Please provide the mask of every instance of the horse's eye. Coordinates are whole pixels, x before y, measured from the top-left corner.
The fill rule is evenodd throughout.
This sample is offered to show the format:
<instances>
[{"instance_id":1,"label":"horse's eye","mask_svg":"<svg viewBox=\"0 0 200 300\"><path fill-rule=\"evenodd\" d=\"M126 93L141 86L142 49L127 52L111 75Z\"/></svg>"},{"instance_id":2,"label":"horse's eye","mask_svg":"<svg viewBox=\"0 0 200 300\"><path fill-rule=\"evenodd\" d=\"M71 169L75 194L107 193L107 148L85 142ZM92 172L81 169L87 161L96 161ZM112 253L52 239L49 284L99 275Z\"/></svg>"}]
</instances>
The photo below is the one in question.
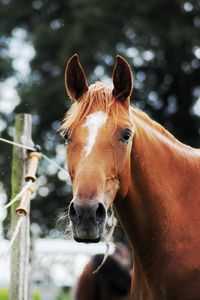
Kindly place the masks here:
<instances>
[{"instance_id":1,"label":"horse's eye","mask_svg":"<svg viewBox=\"0 0 200 300\"><path fill-rule=\"evenodd\" d=\"M71 140L70 136L68 132L67 131L64 135L64 139L66 144L68 144Z\"/></svg>"},{"instance_id":2,"label":"horse's eye","mask_svg":"<svg viewBox=\"0 0 200 300\"><path fill-rule=\"evenodd\" d=\"M129 141L132 134L132 131L128 128L125 129L124 128L120 134L120 141L124 143L124 144L128 144Z\"/></svg>"}]
</instances>

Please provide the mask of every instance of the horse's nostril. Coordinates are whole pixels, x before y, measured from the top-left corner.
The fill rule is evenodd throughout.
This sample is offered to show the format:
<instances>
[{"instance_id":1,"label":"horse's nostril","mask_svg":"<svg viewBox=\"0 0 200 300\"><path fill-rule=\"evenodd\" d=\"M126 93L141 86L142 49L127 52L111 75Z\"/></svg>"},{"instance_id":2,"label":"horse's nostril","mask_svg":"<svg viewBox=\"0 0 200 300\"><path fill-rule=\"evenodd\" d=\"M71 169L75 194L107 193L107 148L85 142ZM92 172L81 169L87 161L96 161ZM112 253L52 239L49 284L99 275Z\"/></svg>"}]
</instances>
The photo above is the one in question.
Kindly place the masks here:
<instances>
[{"instance_id":1,"label":"horse's nostril","mask_svg":"<svg viewBox=\"0 0 200 300\"><path fill-rule=\"evenodd\" d=\"M70 219L74 224L78 225L79 221L79 216L76 210L75 209L74 204L72 201L69 208L69 217Z\"/></svg>"},{"instance_id":2,"label":"horse's nostril","mask_svg":"<svg viewBox=\"0 0 200 300\"><path fill-rule=\"evenodd\" d=\"M106 217L106 210L103 203L98 203L91 205L85 205L77 203L73 201L72 201L69 207L69 217L72 223L76 226L81 224L84 225L90 224L95 223L93 224L99 225L103 223Z\"/></svg>"},{"instance_id":3,"label":"horse's nostril","mask_svg":"<svg viewBox=\"0 0 200 300\"><path fill-rule=\"evenodd\" d=\"M106 215L106 210L103 204L101 203L99 203L95 213L95 218L97 223L103 223L104 219L105 221Z\"/></svg>"}]
</instances>

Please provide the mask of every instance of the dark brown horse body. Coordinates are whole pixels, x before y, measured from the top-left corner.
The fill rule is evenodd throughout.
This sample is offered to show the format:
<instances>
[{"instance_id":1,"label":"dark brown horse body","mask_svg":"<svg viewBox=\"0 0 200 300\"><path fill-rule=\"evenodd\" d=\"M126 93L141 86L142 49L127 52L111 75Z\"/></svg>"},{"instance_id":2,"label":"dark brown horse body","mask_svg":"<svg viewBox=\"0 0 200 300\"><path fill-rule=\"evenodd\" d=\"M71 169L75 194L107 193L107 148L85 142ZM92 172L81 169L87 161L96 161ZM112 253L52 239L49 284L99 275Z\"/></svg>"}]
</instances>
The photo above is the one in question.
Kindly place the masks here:
<instances>
[{"instance_id":1,"label":"dark brown horse body","mask_svg":"<svg viewBox=\"0 0 200 300\"><path fill-rule=\"evenodd\" d=\"M200 300L200 294L200 150L194 149L179 142L172 135L142 112L129 105L132 83L130 67L124 59L119 56L113 73L113 91L102 84L98 83L88 87L85 75L76 55L67 63L66 76L66 84L69 96L76 101L67 115L62 127L62 131L68 143L67 152L69 170L72 180L74 197L70 205L69 214L75 239L80 242L98 242L104 234L109 218L109 211L113 204L133 250L135 264L132 279L132 300Z\"/></svg>"},{"instance_id":2,"label":"dark brown horse body","mask_svg":"<svg viewBox=\"0 0 200 300\"><path fill-rule=\"evenodd\" d=\"M108 256L108 257L104 264L97 274L93 274L93 273L101 263L104 255L97 255L92 257L88 264L87 264L78 280L77 285L75 289L74 296L74 300L130 300L130 293L131 279L130 274L128 269L126 268L112 256Z\"/></svg>"}]
</instances>

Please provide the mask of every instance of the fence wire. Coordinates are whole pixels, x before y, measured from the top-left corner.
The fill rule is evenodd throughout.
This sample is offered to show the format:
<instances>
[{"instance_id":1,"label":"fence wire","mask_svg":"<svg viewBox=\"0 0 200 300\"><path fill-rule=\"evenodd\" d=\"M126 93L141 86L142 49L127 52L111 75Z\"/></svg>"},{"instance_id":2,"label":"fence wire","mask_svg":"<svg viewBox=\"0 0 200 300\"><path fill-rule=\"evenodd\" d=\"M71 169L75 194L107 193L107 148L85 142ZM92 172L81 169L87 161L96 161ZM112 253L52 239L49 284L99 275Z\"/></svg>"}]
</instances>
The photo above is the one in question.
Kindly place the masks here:
<instances>
[{"instance_id":1,"label":"fence wire","mask_svg":"<svg viewBox=\"0 0 200 300\"><path fill-rule=\"evenodd\" d=\"M59 170L63 171L66 175L66 180L68 185L71 186L71 182L69 173L66 169L62 167L58 164L52 159L51 160L48 156L41 152L41 156L47 161L52 164ZM33 147L32 147L18 143L14 142L13 141L2 138L0 138L0 141L16 146L30 151L35 151L37 150Z\"/></svg>"},{"instance_id":2,"label":"fence wire","mask_svg":"<svg viewBox=\"0 0 200 300\"><path fill-rule=\"evenodd\" d=\"M15 227L11 240L10 239L7 249L3 252L5 253L0 254L0 258L1 260L6 258L10 251L20 231L21 226L24 221L26 216L20 216ZM19 193L8 203L0 209L0 211L4 210L11 206L11 205L22 197L34 183L31 179L24 185ZM66 177L67 184L71 186L71 182L69 172L56 163L55 161L51 159L43 153L41 153L41 155L45 160L54 165L57 169L62 171L65 172L67 179ZM31 151L36 151L36 149L27 145L25 145L18 143L2 138L0 138L0 141L25 149Z\"/></svg>"}]
</instances>

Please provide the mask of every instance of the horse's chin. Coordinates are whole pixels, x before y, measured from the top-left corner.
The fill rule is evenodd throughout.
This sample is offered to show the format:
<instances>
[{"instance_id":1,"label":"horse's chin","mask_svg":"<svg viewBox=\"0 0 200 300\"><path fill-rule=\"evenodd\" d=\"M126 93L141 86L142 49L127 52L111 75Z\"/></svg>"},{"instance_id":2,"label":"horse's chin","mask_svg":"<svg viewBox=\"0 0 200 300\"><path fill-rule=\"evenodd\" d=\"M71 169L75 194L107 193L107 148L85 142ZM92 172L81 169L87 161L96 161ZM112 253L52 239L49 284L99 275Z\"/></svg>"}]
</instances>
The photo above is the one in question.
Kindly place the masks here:
<instances>
[{"instance_id":1,"label":"horse's chin","mask_svg":"<svg viewBox=\"0 0 200 300\"><path fill-rule=\"evenodd\" d=\"M81 238L74 236L74 240L77 242L82 243L96 243L100 242L101 238L102 237L94 238L96 239L86 238Z\"/></svg>"}]
</instances>

